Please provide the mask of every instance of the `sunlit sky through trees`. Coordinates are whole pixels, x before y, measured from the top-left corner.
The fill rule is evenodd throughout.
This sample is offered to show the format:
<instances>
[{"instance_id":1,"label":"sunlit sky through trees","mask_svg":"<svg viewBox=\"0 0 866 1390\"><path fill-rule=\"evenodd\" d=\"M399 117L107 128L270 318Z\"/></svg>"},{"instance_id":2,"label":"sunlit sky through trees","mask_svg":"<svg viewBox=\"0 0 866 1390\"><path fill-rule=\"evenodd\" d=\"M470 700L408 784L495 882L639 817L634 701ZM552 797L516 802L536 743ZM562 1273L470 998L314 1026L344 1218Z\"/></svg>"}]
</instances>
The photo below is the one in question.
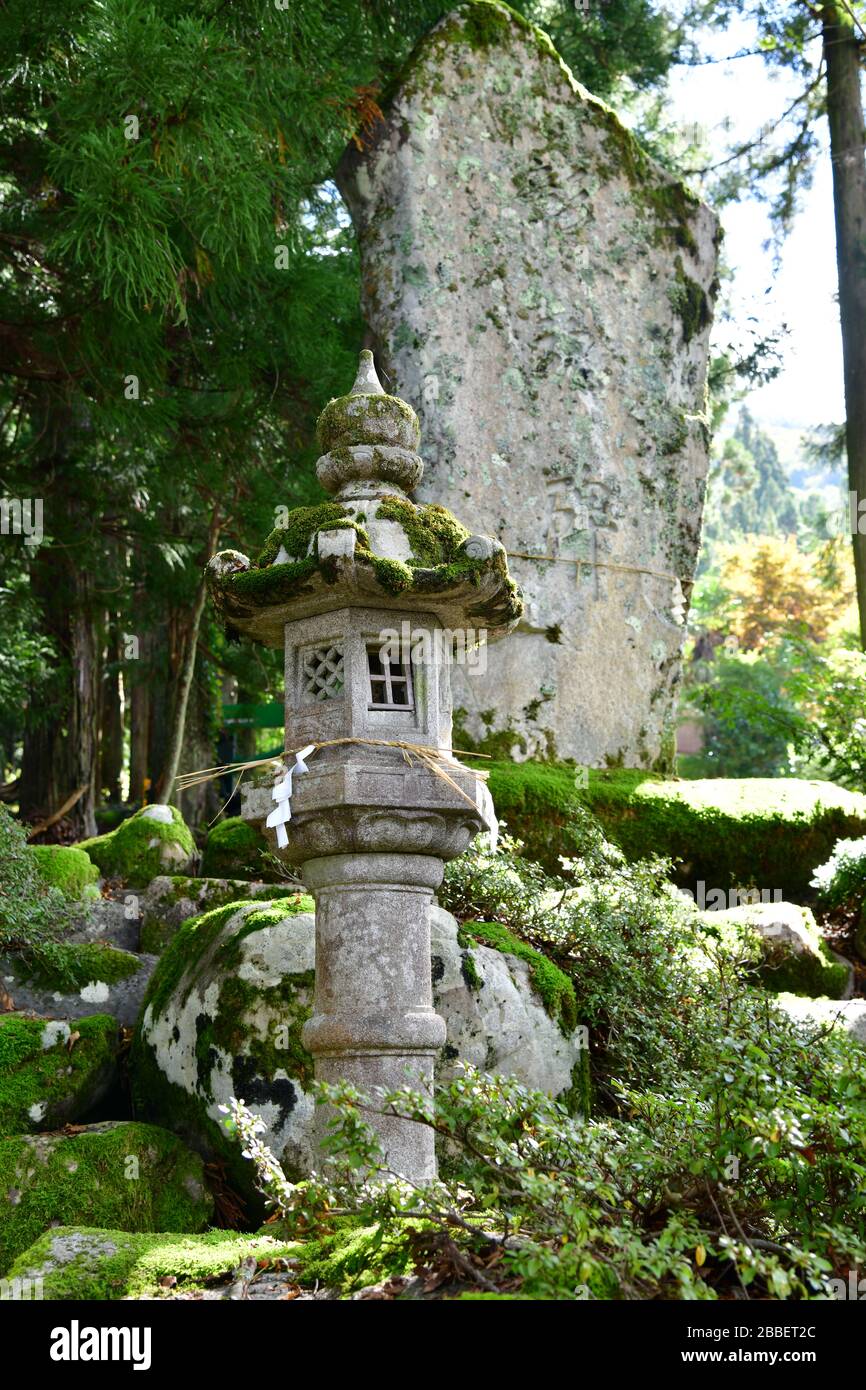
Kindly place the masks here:
<instances>
[{"instance_id":1,"label":"sunlit sky through trees","mask_svg":"<svg viewBox=\"0 0 866 1390\"><path fill-rule=\"evenodd\" d=\"M776 379L751 393L746 404L763 426L791 428L791 447L803 429L844 418L841 339L838 314L831 170L825 129L819 132L824 153L816 166L812 186L801 193L801 209L791 232L778 248L779 266L775 270L773 248L764 246L771 234L766 205L753 195L720 210L725 232L724 259L735 275L728 291L737 335L747 335L753 315L762 333L786 324L789 332L782 346L784 368ZM759 55L694 67L679 67L672 72L670 90L676 119L703 125L715 160L723 158L731 143L748 139L783 110L799 92L798 78L786 69L770 72ZM723 33L702 35L703 55L721 58L755 46L754 24L740 20ZM732 324L718 323L715 332L718 346L730 341Z\"/></svg>"}]
</instances>

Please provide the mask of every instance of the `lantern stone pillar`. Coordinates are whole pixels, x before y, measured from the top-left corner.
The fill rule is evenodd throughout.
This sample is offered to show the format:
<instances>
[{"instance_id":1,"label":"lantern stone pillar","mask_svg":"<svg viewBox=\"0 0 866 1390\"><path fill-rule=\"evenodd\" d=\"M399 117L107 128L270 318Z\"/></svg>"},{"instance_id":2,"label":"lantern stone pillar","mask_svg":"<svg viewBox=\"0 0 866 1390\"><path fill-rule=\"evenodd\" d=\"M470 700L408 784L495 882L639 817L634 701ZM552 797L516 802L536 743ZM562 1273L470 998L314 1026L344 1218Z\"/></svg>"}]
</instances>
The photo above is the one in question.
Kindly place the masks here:
<instances>
[{"instance_id":1,"label":"lantern stone pillar","mask_svg":"<svg viewBox=\"0 0 866 1390\"><path fill-rule=\"evenodd\" d=\"M305 863L304 878L316 901L316 983L314 1015L304 1027L303 1042L316 1058L316 1078L328 1082L349 1081L368 1095L408 1085L428 1093L432 1088L435 1056L445 1041L445 1022L433 1011L430 963L429 906L443 874L443 862L430 855L402 854L333 855ZM436 1176L432 1130L380 1114L376 1123L392 1168L419 1181Z\"/></svg>"},{"instance_id":2,"label":"lantern stone pillar","mask_svg":"<svg viewBox=\"0 0 866 1390\"><path fill-rule=\"evenodd\" d=\"M407 404L382 392L369 351L363 353L353 391L325 407L318 425L324 453L316 473L334 501L296 510L271 534L255 564L234 550L218 554L208 565L212 596L230 626L272 645L284 645L286 658L286 756L278 768L242 789L243 816L269 834L279 857L297 869L316 902L316 979L314 1012L302 1034L321 1081L349 1081L372 1098L374 1124L391 1170L415 1182L428 1181L437 1172L431 1129L392 1117L377 1102L382 1092L402 1086L431 1091L435 1057L445 1040L445 1026L431 1005L429 910L447 861L462 852L491 819L490 799L479 775L461 766L451 751L451 665L455 659L478 663L478 646L507 634L520 617L521 601L498 541L471 534L441 507L416 507L408 495L422 476L417 417Z\"/></svg>"}]
</instances>

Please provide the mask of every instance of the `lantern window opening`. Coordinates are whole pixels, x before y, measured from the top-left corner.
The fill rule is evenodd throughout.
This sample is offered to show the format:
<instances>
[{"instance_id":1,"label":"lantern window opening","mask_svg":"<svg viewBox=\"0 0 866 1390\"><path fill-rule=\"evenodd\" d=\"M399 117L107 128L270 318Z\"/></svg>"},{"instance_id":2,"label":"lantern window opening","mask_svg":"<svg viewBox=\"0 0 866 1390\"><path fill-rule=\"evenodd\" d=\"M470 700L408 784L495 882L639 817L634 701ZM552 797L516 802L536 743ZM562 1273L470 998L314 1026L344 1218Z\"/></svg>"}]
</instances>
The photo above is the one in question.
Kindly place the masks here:
<instances>
[{"instance_id":1,"label":"lantern window opening","mask_svg":"<svg viewBox=\"0 0 866 1390\"><path fill-rule=\"evenodd\" d=\"M382 654L381 644L368 644L367 657L370 696L368 706L369 710L395 710L410 711L414 709L414 699L410 663L394 661Z\"/></svg>"},{"instance_id":2,"label":"lantern window opening","mask_svg":"<svg viewBox=\"0 0 866 1390\"><path fill-rule=\"evenodd\" d=\"M307 649L302 655L302 689L305 702L319 702L333 698L342 698L345 684L344 656L343 647L334 643Z\"/></svg>"}]
</instances>

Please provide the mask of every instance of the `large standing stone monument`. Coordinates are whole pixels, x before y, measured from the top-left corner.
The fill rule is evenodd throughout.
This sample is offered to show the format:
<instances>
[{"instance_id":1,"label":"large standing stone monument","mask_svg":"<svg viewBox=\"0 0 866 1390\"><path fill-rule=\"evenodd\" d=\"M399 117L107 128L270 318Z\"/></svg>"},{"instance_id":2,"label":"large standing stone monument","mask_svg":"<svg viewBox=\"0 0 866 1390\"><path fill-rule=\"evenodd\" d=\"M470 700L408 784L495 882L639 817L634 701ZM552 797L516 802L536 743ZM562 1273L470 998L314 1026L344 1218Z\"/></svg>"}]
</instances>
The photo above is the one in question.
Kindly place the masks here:
<instances>
[{"instance_id":1,"label":"large standing stone monument","mask_svg":"<svg viewBox=\"0 0 866 1390\"><path fill-rule=\"evenodd\" d=\"M318 479L334 500L288 513L254 562L234 551L221 552L208 565L212 595L231 627L285 651L286 749L297 755L263 785L245 789L243 816L268 830L281 858L298 867L316 902L315 1000L313 1017L304 1025L303 1043L315 1058L317 1080L352 1082L369 1095L406 1084L431 1091L434 1059L445 1040L445 1026L432 1004L429 912L447 860L459 855L490 819L489 796L475 775L451 756L451 664L454 651L466 658L464 634L484 628L489 640L507 634L521 614L521 603L498 541L470 533L442 506L417 506L408 498L422 476L417 416L403 401L384 393L366 351L350 394L328 404L320 416ZM432 1130L379 1111L375 1120L391 1169L419 1182L436 1173Z\"/></svg>"},{"instance_id":2,"label":"large standing stone monument","mask_svg":"<svg viewBox=\"0 0 866 1390\"><path fill-rule=\"evenodd\" d=\"M391 387L412 402L422 419L429 463L420 495L439 499L503 541L527 602L518 637L491 652L486 675L455 672L455 706L465 707L470 734L507 731L502 743L599 764L670 765L684 616L698 549L708 445L704 381L719 231L714 215L645 155L611 110L578 85L546 39L503 5L463 4L438 24L417 48L367 148L348 152L338 178L360 236L365 317Z\"/></svg>"}]
</instances>

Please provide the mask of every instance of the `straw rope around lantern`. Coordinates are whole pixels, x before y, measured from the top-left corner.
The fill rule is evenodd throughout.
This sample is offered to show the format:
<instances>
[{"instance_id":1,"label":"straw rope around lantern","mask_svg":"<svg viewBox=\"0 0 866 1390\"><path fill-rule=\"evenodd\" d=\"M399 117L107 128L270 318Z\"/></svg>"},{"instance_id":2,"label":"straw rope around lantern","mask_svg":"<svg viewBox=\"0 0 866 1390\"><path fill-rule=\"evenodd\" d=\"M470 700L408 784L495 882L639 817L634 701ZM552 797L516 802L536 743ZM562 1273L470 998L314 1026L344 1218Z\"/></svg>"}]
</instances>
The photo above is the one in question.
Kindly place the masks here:
<instances>
[{"instance_id":1,"label":"straw rope around lantern","mask_svg":"<svg viewBox=\"0 0 866 1390\"><path fill-rule=\"evenodd\" d=\"M441 763L448 755L440 750L404 741L345 737L337 739L312 743L308 758L321 749L345 745L359 745L400 749L405 762L412 767L414 758L444 781L477 812L476 804L443 768ZM179 793L226 776L238 775L231 792L214 819L216 820L234 796L246 771L271 764L280 764L282 759L296 756L301 749L287 749L277 756L225 764L182 774L176 780L175 789ZM462 769L486 785L488 772L471 768ZM459 750L450 750L470 757L487 759L489 755Z\"/></svg>"}]
</instances>

